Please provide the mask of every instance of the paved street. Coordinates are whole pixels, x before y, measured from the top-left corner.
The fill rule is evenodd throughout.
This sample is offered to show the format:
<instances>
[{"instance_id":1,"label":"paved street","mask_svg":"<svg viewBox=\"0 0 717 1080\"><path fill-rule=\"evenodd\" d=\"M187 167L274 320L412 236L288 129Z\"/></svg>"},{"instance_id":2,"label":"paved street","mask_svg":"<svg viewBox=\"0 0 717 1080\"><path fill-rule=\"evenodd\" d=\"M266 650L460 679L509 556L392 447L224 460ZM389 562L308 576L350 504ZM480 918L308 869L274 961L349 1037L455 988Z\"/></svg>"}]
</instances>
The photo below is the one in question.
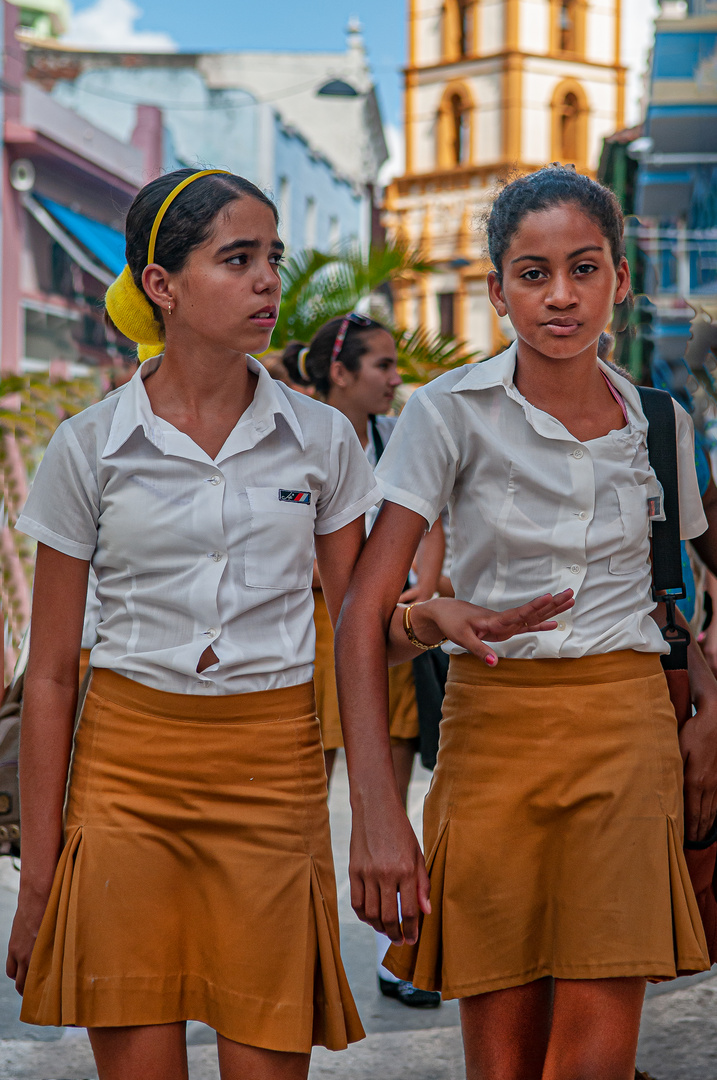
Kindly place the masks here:
<instances>
[{"instance_id":1,"label":"paved street","mask_svg":"<svg viewBox=\"0 0 717 1080\"><path fill-rule=\"evenodd\" d=\"M344 759L339 758L332 787L331 810L339 890L342 948L349 978L369 1037L342 1054L314 1051L310 1080L370 1080L464 1080L457 1002L444 1003L439 1010L416 1011L379 996L375 983L375 951L372 930L357 922L350 908L346 875L349 813ZM638 1065L657 1080L717 1080L717 967L710 975L649 988L644 1016ZM85 1031L31 1028L18 1022L19 1001L10 982L0 981L0 1080L93 1080L97 1077ZM190 1080L218 1080L213 1033L199 1023L189 1024ZM0 947L3 952L14 908L17 874L8 859L0 859ZM417 826L429 775L420 768L411 788L410 809Z\"/></svg>"}]
</instances>

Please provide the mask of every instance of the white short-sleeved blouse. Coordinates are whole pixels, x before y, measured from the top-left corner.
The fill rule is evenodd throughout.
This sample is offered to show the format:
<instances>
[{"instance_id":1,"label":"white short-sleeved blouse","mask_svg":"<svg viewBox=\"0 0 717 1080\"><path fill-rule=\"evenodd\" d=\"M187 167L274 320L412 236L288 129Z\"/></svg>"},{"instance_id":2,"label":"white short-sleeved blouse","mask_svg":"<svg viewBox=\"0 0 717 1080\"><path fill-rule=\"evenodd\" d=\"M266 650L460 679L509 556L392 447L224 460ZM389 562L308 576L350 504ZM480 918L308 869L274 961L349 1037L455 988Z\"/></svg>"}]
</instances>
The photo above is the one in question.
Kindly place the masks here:
<instances>
[{"instance_id":1,"label":"white short-sleeved blouse","mask_svg":"<svg viewBox=\"0 0 717 1080\"><path fill-rule=\"evenodd\" d=\"M660 490L648 460L646 442L647 424L635 386L611 369L600 366L626 402L630 424L601 438L581 443L555 418L531 405L514 386L516 344L498 357L446 373L411 395L376 472L384 498L417 512L431 525L448 503L452 554L451 578L457 598L503 611L539 595L572 588L577 596L574 608L560 616L558 628L550 633L522 635L494 646L498 656L517 658L570 657L628 649L659 653L669 651L652 616L648 499ZM676 402L681 529L683 539L699 536L707 527L695 472L692 422ZM447 645L447 651L460 652L459 646Z\"/></svg>"},{"instance_id":2,"label":"white short-sleeved blouse","mask_svg":"<svg viewBox=\"0 0 717 1080\"><path fill-rule=\"evenodd\" d=\"M161 357L146 362L124 387L61 425L49 444L17 528L65 554L93 562L101 611L91 663L158 689L182 693L229 694L298 685L312 678L314 654L312 582L314 534L329 534L361 516L381 498L371 468L349 421L340 412L275 382L257 361L248 357L249 368L259 376L255 397L213 460L191 438L153 414L143 381L161 362ZM197 663L210 643L220 662L198 674Z\"/></svg>"}]
</instances>

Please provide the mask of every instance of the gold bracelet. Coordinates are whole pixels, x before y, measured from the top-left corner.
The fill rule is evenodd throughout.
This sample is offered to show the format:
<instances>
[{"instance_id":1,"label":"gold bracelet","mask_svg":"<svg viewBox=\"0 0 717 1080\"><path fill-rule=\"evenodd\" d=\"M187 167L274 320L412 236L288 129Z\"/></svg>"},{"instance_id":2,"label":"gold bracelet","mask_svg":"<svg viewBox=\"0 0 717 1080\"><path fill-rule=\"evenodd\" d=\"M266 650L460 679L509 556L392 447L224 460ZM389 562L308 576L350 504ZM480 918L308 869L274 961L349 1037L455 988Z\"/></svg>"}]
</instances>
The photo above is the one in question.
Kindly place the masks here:
<instances>
[{"instance_id":1,"label":"gold bracelet","mask_svg":"<svg viewBox=\"0 0 717 1080\"><path fill-rule=\"evenodd\" d=\"M422 650L427 651L438 647L448 640L445 637L435 644L426 644L418 639L414 632L411 624L410 613L412 609L416 604L414 603L409 605L404 609L403 616L403 626L406 634L410 642L416 647Z\"/></svg>"}]
</instances>

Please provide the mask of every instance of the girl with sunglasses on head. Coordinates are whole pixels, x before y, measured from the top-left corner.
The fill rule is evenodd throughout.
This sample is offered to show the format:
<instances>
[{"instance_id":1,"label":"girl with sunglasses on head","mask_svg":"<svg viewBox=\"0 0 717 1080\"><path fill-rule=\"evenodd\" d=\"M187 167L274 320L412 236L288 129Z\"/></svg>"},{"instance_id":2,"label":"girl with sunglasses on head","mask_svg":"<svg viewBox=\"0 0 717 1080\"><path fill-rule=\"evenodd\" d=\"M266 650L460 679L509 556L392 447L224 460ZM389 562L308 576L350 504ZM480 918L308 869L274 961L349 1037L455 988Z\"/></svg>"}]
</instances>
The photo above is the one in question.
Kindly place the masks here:
<instances>
[{"instance_id":1,"label":"girl with sunglasses on head","mask_svg":"<svg viewBox=\"0 0 717 1080\"><path fill-rule=\"evenodd\" d=\"M353 576L336 631L337 668L353 809L351 884L354 909L395 942L385 963L396 975L460 1001L468 1080L632 1080L645 982L709 968L705 938L683 855L683 764L689 838L704 837L717 809L717 687L696 645L690 652L692 695L698 711L679 736L660 656L669 650L659 628L666 620L651 599L650 514L657 511L660 490L646 454L647 424L635 386L597 358L599 337L630 286L620 206L611 191L571 169L556 165L508 183L493 205L487 227L492 266L488 294L499 316L509 315L518 338L501 356L445 374L413 394L377 470L385 502ZM410 837L404 854L395 842L405 818L395 787L387 746L385 674L387 632L403 622L409 650L445 644L451 656L437 765L424 810L424 836L431 902L424 898L423 868L414 869ZM481 640L447 630L444 598L405 608L396 604L419 537L448 503L456 598L498 607L518 604L538 583L575 590L575 602L550 633ZM706 524L695 474L691 420L676 404L682 536L699 536ZM414 921L404 917L421 904L419 943Z\"/></svg>"},{"instance_id":2,"label":"girl with sunglasses on head","mask_svg":"<svg viewBox=\"0 0 717 1080\"><path fill-rule=\"evenodd\" d=\"M308 347L292 342L281 357L291 380L298 386L313 387L321 398L349 418L372 467L376 467L394 429L397 418L385 415L391 408L402 376L398 373L396 346L393 336L379 321L355 312L332 319L319 329ZM405 807L419 736L418 709L411 661L391 668L389 675L389 724L393 764L402 802ZM333 629L317 573L314 590L316 640L315 687L328 777L330 778L337 749L343 745L334 670ZM414 1007L434 1007L440 1005L440 994L415 990L408 981L400 981L380 963L389 943L383 934L378 941L378 982L381 992ZM418 599L428 599L436 591L442 560L442 530L439 522L425 543L420 564L423 571L411 593ZM367 515L367 530L376 518L373 508Z\"/></svg>"}]
</instances>

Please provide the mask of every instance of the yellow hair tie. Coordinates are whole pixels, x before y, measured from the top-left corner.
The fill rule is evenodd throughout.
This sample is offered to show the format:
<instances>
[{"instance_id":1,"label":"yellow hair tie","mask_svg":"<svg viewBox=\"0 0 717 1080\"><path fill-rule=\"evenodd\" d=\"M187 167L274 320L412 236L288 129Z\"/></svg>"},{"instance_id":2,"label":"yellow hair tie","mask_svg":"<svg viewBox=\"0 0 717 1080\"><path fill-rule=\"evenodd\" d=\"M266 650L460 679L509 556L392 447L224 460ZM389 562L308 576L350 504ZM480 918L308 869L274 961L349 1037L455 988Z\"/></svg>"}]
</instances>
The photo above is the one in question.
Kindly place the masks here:
<instances>
[{"instance_id":1,"label":"yellow hair tie","mask_svg":"<svg viewBox=\"0 0 717 1080\"><path fill-rule=\"evenodd\" d=\"M130 269L127 264L119 276L108 289L105 298L105 305L112 322L123 335L138 344L138 357L141 362L164 351L165 331L156 318L151 304L143 291L135 283ZM167 210L176 196L193 181L210 174L227 174L228 170L211 169L198 171L180 182L164 200L154 220L149 240L147 266L153 262L158 231Z\"/></svg>"}]
</instances>

